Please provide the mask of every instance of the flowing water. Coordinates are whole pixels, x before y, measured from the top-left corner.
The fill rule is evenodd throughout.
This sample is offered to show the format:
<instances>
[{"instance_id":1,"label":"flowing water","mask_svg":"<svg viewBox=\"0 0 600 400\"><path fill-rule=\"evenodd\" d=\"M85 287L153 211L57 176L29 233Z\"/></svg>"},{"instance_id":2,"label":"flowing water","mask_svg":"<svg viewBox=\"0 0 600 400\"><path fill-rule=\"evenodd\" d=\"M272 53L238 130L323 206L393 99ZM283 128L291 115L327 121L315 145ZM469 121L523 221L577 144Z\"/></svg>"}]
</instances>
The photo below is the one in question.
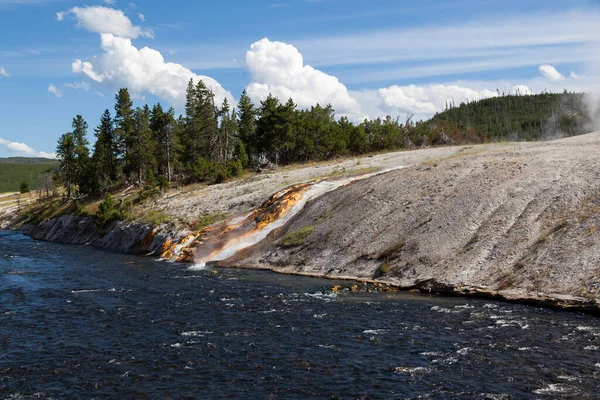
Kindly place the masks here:
<instances>
[{"instance_id":1,"label":"flowing water","mask_svg":"<svg viewBox=\"0 0 600 400\"><path fill-rule=\"evenodd\" d=\"M328 289L337 282L256 271L226 269L190 271L184 265L100 251L92 248L36 242L16 232L0 232L0 398L70 399L217 398L442 398L490 399L600 398L600 319L587 315L473 299L432 297L402 293L331 294Z\"/></svg>"}]
</instances>

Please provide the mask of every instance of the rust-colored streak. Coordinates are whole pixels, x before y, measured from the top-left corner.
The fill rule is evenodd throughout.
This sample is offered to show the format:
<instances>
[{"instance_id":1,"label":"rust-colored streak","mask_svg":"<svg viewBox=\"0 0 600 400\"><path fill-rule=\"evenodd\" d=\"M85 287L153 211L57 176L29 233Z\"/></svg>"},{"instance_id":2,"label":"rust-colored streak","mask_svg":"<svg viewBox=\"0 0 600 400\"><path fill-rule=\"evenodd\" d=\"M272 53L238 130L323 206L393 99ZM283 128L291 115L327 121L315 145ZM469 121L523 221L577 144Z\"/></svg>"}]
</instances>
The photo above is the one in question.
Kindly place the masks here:
<instances>
[{"instance_id":1,"label":"rust-colored streak","mask_svg":"<svg viewBox=\"0 0 600 400\"><path fill-rule=\"evenodd\" d=\"M258 231L263 229L268 225L278 219L296 204L302 197L311 184L297 184L289 187L275 194L252 213L251 218L257 223L253 230Z\"/></svg>"},{"instance_id":2,"label":"rust-colored streak","mask_svg":"<svg viewBox=\"0 0 600 400\"><path fill-rule=\"evenodd\" d=\"M235 245L243 239L252 234L265 228L270 224L276 221L289 211L303 196L312 183L305 183L288 187L276 193L242 220L234 223L235 218L231 218L219 225L206 228L183 238L176 243L172 241L166 241L161 250L161 258L181 262L209 261L227 247Z\"/></svg>"},{"instance_id":3,"label":"rust-colored streak","mask_svg":"<svg viewBox=\"0 0 600 400\"><path fill-rule=\"evenodd\" d=\"M150 246L151 245L158 230L159 229L155 228L145 236L143 240L141 245L142 251L147 251Z\"/></svg>"}]
</instances>

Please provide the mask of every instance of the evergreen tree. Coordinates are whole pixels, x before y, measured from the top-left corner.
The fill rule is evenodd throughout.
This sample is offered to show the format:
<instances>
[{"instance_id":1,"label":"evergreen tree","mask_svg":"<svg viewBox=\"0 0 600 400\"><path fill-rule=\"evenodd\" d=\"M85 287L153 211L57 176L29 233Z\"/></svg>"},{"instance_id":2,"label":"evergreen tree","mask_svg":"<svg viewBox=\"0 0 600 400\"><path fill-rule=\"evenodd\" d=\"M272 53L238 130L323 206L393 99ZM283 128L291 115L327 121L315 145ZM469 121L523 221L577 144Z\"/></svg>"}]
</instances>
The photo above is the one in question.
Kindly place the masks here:
<instances>
[{"instance_id":1,"label":"evergreen tree","mask_svg":"<svg viewBox=\"0 0 600 400\"><path fill-rule=\"evenodd\" d=\"M116 145L115 140L113 123L110 112L107 108L101 117L100 125L94 130L96 139L94 146L93 157L93 163L95 165L101 187L106 190L110 187L110 183L116 181L117 177L115 150Z\"/></svg>"},{"instance_id":2,"label":"evergreen tree","mask_svg":"<svg viewBox=\"0 0 600 400\"><path fill-rule=\"evenodd\" d=\"M89 142L87 138L87 133L88 125L81 115L77 115L72 122L73 131L72 132L75 149L75 181L79 194L89 194L96 188L96 182L95 172L90 160Z\"/></svg>"},{"instance_id":3,"label":"evergreen tree","mask_svg":"<svg viewBox=\"0 0 600 400\"><path fill-rule=\"evenodd\" d=\"M73 133L68 132L64 134L59 138L56 151L57 157L60 163L60 167L59 171L61 179L66 188L67 192L66 194L67 200L71 200L72 196L72 185L76 178L75 172L76 168L75 141Z\"/></svg>"},{"instance_id":4,"label":"evergreen tree","mask_svg":"<svg viewBox=\"0 0 600 400\"><path fill-rule=\"evenodd\" d=\"M239 136L239 138L246 150L248 155L257 153L257 140L256 135L257 123L256 121L258 113L253 104L245 89L243 90L238 103L237 121Z\"/></svg>"},{"instance_id":5,"label":"evergreen tree","mask_svg":"<svg viewBox=\"0 0 600 400\"><path fill-rule=\"evenodd\" d=\"M27 181L23 181L20 186L20 193L22 194L31 192L30 191L30 187Z\"/></svg>"},{"instance_id":6,"label":"evergreen tree","mask_svg":"<svg viewBox=\"0 0 600 400\"><path fill-rule=\"evenodd\" d=\"M155 157L157 162L158 174L166 178L169 183L173 178L173 166L176 159L176 153L178 149L177 124L175 120L175 113L172 107L165 113L160 103L159 103L152 108L150 120L150 125L155 143Z\"/></svg>"},{"instance_id":7,"label":"evergreen tree","mask_svg":"<svg viewBox=\"0 0 600 400\"><path fill-rule=\"evenodd\" d=\"M183 134L182 143L183 151L181 157L185 170L188 175L195 175L191 172L196 170L197 165L200 160L218 159L218 148L217 144L219 139L218 130L217 110L214 105L214 95L205 85L200 79L194 87L193 80L188 85L186 96L186 106L185 129ZM192 176L192 180L196 179Z\"/></svg>"},{"instance_id":8,"label":"evergreen tree","mask_svg":"<svg viewBox=\"0 0 600 400\"><path fill-rule=\"evenodd\" d=\"M144 180L145 174L152 170L155 163L154 154L154 142L152 138L152 133L150 129L150 119L151 113L149 108L146 104L143 108L136 108L133 115L134 126L130 138L131 145L128 153L129 169L137 174L137 182L141 185Z\"/></svg>"},{"instance_id":9,"label":"evergreen tree","mask_svg":"<svg viewBox=\"0 0 600 400\"><path fill-rule=\"evenodd\" d=\"M212 91L206 87L203 81L200 79L196 85L195 95L196 93L196 106L194 114L194 119L198 127L198 133L200 156L208 160L219 161L219 136L217 108L214 103L214 95Z\"/></svg>"},{"instance_id":10,"label":"evergreen tree","mask_svg":"<svg viewBox=\"0 0 600 400\"><path fill-rule=\"evenodd\" d=\"M114 122L115 128L114 132L115 138L115 156L117 160L122 160L124 172L127 173L132 172L128 169L131 165L131 161L128 161L128 154L134 143L131 138L134 127L133 113L134 113L132 101L127 88L121 88L115 97L115 115Z\"/></svg>"},{"instance_id":11,"label":"evergreen tree","mask_svg":"<svg viewBox=\"0 0 600 400\"><path fill-rule=\"evenodd\" d=\"M237 134L238 129L236 119L236 115L235 110L230 110L229 104L226 98L224 100L222 106L219 111L220 124L218 132L217 147L217 157L216 161L222 164L227 163L232 157L237 139L238 141Z\"/></svg>"},{"instance_id":12,"label":"evergreen tree","mask_svg":"<svg viewBox=\"0 0 600 400\"><path fill-rule=\"evenodd\" d=\"M262 102L259 111L259 117L256 123L255 155L263 154L264 156L271 157L274 150L274 143L278 121L278 107L280 106L279 99L269 94L267 98Z\"/></svg>"}]
</instances>

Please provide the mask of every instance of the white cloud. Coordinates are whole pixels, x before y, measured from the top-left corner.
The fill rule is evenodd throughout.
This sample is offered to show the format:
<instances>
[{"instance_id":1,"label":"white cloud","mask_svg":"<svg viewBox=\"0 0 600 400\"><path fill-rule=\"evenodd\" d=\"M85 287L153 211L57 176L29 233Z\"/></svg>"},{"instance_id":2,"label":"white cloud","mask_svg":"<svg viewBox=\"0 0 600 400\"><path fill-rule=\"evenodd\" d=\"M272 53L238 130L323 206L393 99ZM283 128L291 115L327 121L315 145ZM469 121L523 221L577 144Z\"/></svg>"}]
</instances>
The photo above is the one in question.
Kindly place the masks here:
<instances>
[{"instance_id":1,"label":"white cloud","mask_svg":"<svg viewBox=\"0 0 600 400\"><path fill-rule=\"evenodd\" d=\"M427 26L378 30L300 40L294 43L312 64L320 66L361 64L400 63L420 61L445 64L448 59L464 59L479 60L490 56L511 58L513 63L524 65L532 65L530 52L535 49L554 52L564 51L566 47L584 43L598 43L600 39L597 27L600 11L596 9L582 11L576 10L563 12L513 15L458 22L450 25L439 24ZM535 66L548 62L538 57Z\"/></svg>"},{"instance_id":2,"label":"white cloud","mask_svg":"<svg viewBox=\"0 0 600 400\"><path fill-rule=\"evenodd\" d=\"M26 144L24 143L15 142L11 142L6 145L9 150L15 153L33 156L38 154L35 150Z\"/></svg>"},{"instance_id":3,"label":"white cloud","mask_svg":"<svg viewBox=\"0 0 600 400\"><path fill-rule=\"evenodd\" d=\"M557 71L555 67L551 65L547 64L544 64L539 66L539 72L544 76L550 80L553 81L563 80L565 79L564 75Z\"/></svg>"},{"instance_id":4,"label":"white cloud","mask_svg":"<svg viewBox=\"0 0 600 400\"><path fill-rule=\"evenodd\" d=\"M145 22L145 17L142 13L138 13L138 18L143 22Z\"/></svg>"},{"instance_id":5,"label":"white cloud","mask_svg":"<svg viewBox=\"0 0 600 400\"><path fill-rule=\"evenodd\" d=\"M24 143L17 142L13 142L0 137L0 145L6 146L7 149L12 153L17 155L28 156L34 156L48 158L56 158L56 153L37 152L36 150Z\"/></svg>"},{"instance_id":6,"label":"white cloud","mask_svg":"<svg viewBox=\"0 0 600 400\"><path fill-rule=\"evenodd\" d=\"M6 77L9 77L10 75L6 70L6 69L1 66L0 67L0 75L2 75Z\"/></svg>"},{"instance_id":7,"label":"white cloud","mask_svg":"<svg viewBox=\"0 0 600 400\"><path fill-rule=\"evenodd\" d=\"M86 7L74 7L67 11L57 13L57 20L62 21L68 15L72 15L77 21L77 26L82 27L92 32L101 33L109 33L121 37L134 39L140 36L153 38L153 32L150 30L144 30L138 26L134 26L128 17L120 10L99 6L90 6Z\"/></svg>"},{"instance_id":8,"label":"white cloud","mask_svg":"<svg viewBox=\"0 0 600 400\"><path fill-rule=\"evenodd\" d=\"M393 85L389 87L374 90L350 91L335 77L304 64L302 55L293 45L264 39L251 45L246 57L246 63L253 81L247 87L248 93L254 101L263 100L270 92L284 102L290 97L302 108L307 108L317 103L332 104L338 116L345 115L357 123L365 118L375 118L390 115L394 117L412 115L414 120L426 119L438 112L443 111L446 105L472 101L497 96L499 92L509 92L514 94L525 95L532 93L530 87L524 84L515 85L508 82L456 82L419 85Z\"/></svg>"},{"instance_id":9,"label":"white cloud","mask_svg":"<svg viewBox=\"0 0 600 400\"><path fill-rule=\"evenodd\" d=\"M106 85L112 89L127 87L135 96L143 96L146 92L155 95L178 107L184 107L187 83L192 78L196 83L200 78L215 93L215 102L220 103L226 97L231 104L236 103L230 92L225 90L217 81L210 77L198 75L181 65L176 63L166 62L160 52L148 47L136 48L128 38L118 37L107 33L101 35L101 48L105 51L102 55L93 58L89 61L76 60L72 65L73 72L84 76L98 83Z\"/></svg>"},{"instance_id":10,"label":"white cloud","mask_svg":"<svg viewBox=\"0 0 600 400\"><path fill-rule=\"evenodd\" d=\"M48 153L41 151L38 154L39 157L47 158L51 159L55 159L57 158L57 154L55 153Z\"/></svg>"},{"instance_id":11,"label":"white cloud","mask_svg":"<svg viewBox=\"0 0 600 400\"><path fill-rule=\"evenodd\" d=\"M104 4L105 3L109 5L113 5L112 4L116 3L116 0L104 0Z\"/></svg>"},{"instance_id":12,"label":"white cloud","mask_svg":"<svg viewBox=\"0 0 600 400\"><path fill-rule=\"evenodd\" d=\"M270 92L284 102L290 97L302 108L307 108L317 103L322 105L332 104L338 116L345 115L357 122L365 118L375 118L390 115L394 117L399 116L413 115L414 120L426 119L445 108L447 104L454 104L498 96L494 86L470 87L469 83L447 83L420 85L392 86L375 90L350 91L335 77L304 64L302 54L292 45L263 39L251 45L246 57L246 63L253 81L246 88L253 101L264 100ZM516 94L532 94L527 85L511 85L509 91Z\"/></svg>"},{"instance_id":13,"label":"white cloud","mask_svg":"<svg viewBox=\"0 0 600 400\"><path fill-rule=\"evenodd\" d=\"M301 54L294 46L280 42L272 42L265 38L251 45L250 49L246 54L246 63L253 81L247 88L249 96L255 100L263 100L270 93L284 101L291 97L302 109L318 103L322 105L332 104L338 114L347 115L356 119L360 119L360 108L358 103L348 92L347 88L335 77L313 68L309 65L305 65Z\"/></svg>"},{"instance_id":14,"label":"white cloud","mask_svg":"<svg viewBox=\"0 0 600 400\"><path fill-rule=\"evenodd\" d=\"M50 93L54 94L57 98L61 98L62 96L62 92L56 87L51 83L48 87L47 91Z\"/></svg>"},{"instance_id":15,"label":"white cloud","mask_svg":"<svg viewBox=\"0 0 600 400\"><path fill-rule=\"evenodd\" d=\"M529 95L533 94L533 93L529 87L525 85L519 84L521 85L516 85L512 87L511 92L511 94L518 95Z\"/></svg>"},{"instance_id":16,"label":"white cloud","mask_svg":"<svg viewBox=\"0 0 600 400\"><path fill-rule=\"evenodd\" d=\"M78 90L82 90L87 91L89 90L91 86L89 82L84 81L80 81L80 82L67 83L63 86L73 89Z\"/></svg>"},{"instance_id":17,"label":"white cloud","mask_svg":"<svg viewBox=\"0 0 600 400\"><path fill-rule=\"evenodd\" d=\"M426 118L445 108L446 104L452 104L459 105L460 103L497 96L497 92L485 89L481 91L477 91L469 88L452 85L433 84L422 86L410 85L401 87L396 85L387 88L379 89L378 93L382 100L383 109L390 112L390 114L395 115L414 114L416 119Z\"/></svg>"}]
</instances>

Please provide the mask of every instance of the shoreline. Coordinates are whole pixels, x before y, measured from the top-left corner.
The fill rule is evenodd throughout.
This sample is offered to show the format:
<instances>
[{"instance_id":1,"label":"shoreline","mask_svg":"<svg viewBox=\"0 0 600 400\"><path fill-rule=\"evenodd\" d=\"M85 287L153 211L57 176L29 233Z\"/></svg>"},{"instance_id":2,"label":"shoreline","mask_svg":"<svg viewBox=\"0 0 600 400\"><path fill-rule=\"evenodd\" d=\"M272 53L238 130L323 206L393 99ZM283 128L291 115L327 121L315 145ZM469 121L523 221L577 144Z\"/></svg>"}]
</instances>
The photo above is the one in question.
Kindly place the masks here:
<instances>
[{"instance_id":1,"label":"shoreline","mask_svg":"<svg viewBox=\"0 0 600 400\"><path fill-rule=\"evenodd\" d=\"M233 263L227 263L227 259L220 261L211 261L206 264L206 269L213 267L228 269L267 271L274 273L292 276L298 276L337 281L355 282L368 284L386 286L402 292L411 292L426 295L434 295L444 297L487 299L506 303L526 305L568 312L580 312L595 316L600 316L600 303L593 299L568 295L555 295L538 292L526 292L504 291L470 285L458 285L439 282L432 278L411 284L403 284L393 281L376 279L347 275L331 275L313 272L297 271L290 267L280 267L265 265L244 265ZM119 254L129 254L141 257L155 257L156 253L144 254L137 252L127 252L114 248L88 243L74 243L66 241L54 241L32 236L27 230L19 227L8 229L8 231L20 232L33 239L53 243L68 244L80 246L91 246L98 249ZM183 266L192 264L186 261L177 263Z\"/></svg>"},{"instance_id":2,"label":"shoreline","mask_svg":"<svg viewBox=\"0 0 600 400\"><path fill-rule=\"evenodd\" d=\"M229 238L218 235L230 232L235 216L260 211L265 213L264 220L271 222L283 215L273 209L273 199L289 200L276 196L294 185L324 174L333 179L356 173L356 169L403 165L408 167L354 182L307 201L299 212L257 244L236 253L225 261L208 262L208 266L256 269L301 276L389 285L404 291L416 291L447 296L464 296L596 314L600 312L600 182L596 179L597 159L595 149L600 143L600 132L549 142L473 146L466 148L425 149L380 155L362 160L276 171L246 180L205 187L171 191L141 206L141 211L168 212L190 220L219 209L229 216L230 226L210 225L200 230L186 231L165 223L115 222L101 230L92 218L67 215L19 228L32 238L54 242L88 245L117 252L132 254L173 255L162 258L183 261L202 260L195 251L213 254L215 248L201 249L205 240L219 246ZM16 220L17 214L0 207L0 224ZM234 234L243 238L251 227ZM290 202L280 210L294 206Z\"/></svg>"},{"instance_id":3,"label":"shoreline","mask_svg":"<svg viewBox=\"0 0 600 400\"><path fill-rule=\"evenodd\" d=\"M436 295L444 297L487 299L513 304L520 304L568 312L580 312L600 317L600 303L596 300L566 295L555 295L543 293L519 293L508 291L501 291L469 285L455 285L438 282L433 279L423 281L407 286L392 282L366 278L347 276L335 276L323 274L294 271L289 269L276 267L239 265L235 264L227 265L219 265L223 262L209 262L206 266L208 270L212 267L269 271L275 273L287 275L309 277L321 279L346 281L388 286L402 292L418 292L422 294Z\"/></svg>"}]
</instances>

